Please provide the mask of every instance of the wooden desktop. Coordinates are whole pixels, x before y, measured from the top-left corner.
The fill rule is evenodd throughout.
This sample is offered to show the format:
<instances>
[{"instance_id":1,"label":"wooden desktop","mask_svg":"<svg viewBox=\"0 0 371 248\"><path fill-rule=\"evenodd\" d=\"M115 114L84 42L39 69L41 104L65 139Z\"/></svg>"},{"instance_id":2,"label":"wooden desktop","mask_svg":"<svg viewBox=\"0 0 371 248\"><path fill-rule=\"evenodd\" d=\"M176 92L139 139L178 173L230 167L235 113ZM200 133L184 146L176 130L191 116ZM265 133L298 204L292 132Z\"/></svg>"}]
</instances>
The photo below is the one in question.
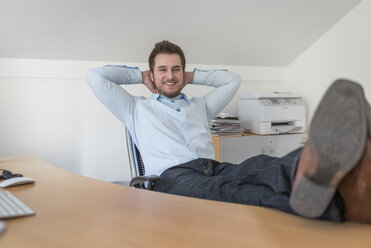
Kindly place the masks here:
<instances>
[{"instance_id":1,"label":"wooden desktop","mask_svg":"<svg viewBox=\"0 0 371 248\"><path fill-rule=\"evenodd\" d=\"M37 215L6 220L7 230L0 238L0 248L64 247L338 247L371 247L371 225L348 222L340 224L324 221L307 219L287 214L271 209L191 198L130 188L81 176L53 166L32 156L0 158L0 168L8 169L15 173L21 173L36 180L35 185L25 185L6 188L35 211Z\"/></svg>"}]
</instances>

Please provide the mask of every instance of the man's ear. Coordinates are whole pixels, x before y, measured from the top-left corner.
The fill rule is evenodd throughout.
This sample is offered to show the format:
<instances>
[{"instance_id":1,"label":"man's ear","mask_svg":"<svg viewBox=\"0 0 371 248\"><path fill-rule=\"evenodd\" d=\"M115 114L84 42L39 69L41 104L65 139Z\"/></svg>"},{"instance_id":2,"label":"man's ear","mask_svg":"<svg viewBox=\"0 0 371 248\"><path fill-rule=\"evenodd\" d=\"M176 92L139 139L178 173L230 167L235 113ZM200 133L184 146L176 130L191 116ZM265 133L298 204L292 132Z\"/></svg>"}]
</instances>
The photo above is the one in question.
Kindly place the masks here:
<instances>
[{"instance_id":1,"label":"man's ear","mask_svg":"<svg viewBox=\"0 0 371 248\"><path fill-rule=\"evenodd\" d=\"M154 82L154 76L151 70L149 73L149 74L151 81Z\"/></svg>"}]
</instances>

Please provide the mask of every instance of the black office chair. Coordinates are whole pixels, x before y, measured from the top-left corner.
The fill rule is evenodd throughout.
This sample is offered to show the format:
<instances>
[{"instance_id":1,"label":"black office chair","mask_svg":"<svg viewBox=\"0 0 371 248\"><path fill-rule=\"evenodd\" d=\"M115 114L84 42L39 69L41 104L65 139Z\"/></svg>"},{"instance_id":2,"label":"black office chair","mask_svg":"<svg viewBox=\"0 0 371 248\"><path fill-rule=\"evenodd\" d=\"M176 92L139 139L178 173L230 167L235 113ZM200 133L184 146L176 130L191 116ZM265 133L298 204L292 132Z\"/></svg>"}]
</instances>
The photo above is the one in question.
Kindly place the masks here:
<instances>
[{"instance_id":1,"label":"black office chair","mask_svg":"<svg viewBox=\"0 0 371 248\"><path fill-rule=\"evenodd\" d=\"M155 175L145 175L145 169L143 161L140 153L139 150L133 141L133 140L130 133L126 127L126 136L128 152L130 163L131 180L129 186L131 187L145 189L149 190L153 189L154 186L156 182L159 178L159 176Z\"/></svg>"}]
</instances>

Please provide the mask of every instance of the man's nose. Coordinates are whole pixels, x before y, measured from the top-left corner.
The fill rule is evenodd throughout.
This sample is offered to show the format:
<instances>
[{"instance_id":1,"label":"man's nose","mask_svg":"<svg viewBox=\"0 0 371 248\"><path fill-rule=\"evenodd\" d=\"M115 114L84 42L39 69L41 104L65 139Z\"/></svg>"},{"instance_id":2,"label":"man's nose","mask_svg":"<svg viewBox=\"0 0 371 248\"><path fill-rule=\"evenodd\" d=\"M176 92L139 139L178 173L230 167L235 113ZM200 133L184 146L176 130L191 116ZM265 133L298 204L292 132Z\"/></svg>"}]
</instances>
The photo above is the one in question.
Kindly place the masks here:
<instances>
[{"instance_id":1,"label":"man's nose","mask_svg":"<svg viewBox=\"0 0 371 248\"><path fill-rule=\"evenodd\" d=\"M167 79L173 79L174 78L174 74L170 69L167 73Z\"/></svg>"}]
</instances>

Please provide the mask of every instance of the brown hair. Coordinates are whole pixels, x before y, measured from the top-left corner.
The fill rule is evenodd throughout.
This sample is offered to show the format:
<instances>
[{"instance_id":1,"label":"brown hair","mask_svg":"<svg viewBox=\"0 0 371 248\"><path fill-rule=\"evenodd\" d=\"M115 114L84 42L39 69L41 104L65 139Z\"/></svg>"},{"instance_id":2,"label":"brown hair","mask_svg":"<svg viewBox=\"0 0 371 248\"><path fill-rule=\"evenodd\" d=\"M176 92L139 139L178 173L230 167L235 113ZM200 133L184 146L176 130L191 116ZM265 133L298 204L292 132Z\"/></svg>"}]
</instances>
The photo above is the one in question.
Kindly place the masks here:
<instances>
[{"instance_id":1,"label":"brown hair","mask_svg":"<svg viewBox=\"0 0 371 248\"><path fill-rule=\"evenodd\" d=\"M179 55L181 59L181 63L183 71L185 71L185 63L186 63L184 54L181 48L178 46L166 40L162 40L164 41L158 42L156 43L149 57L149 67L152 73L154 72L155 57L159 54L177 54Z\"/></svg>"}]
</instances>

